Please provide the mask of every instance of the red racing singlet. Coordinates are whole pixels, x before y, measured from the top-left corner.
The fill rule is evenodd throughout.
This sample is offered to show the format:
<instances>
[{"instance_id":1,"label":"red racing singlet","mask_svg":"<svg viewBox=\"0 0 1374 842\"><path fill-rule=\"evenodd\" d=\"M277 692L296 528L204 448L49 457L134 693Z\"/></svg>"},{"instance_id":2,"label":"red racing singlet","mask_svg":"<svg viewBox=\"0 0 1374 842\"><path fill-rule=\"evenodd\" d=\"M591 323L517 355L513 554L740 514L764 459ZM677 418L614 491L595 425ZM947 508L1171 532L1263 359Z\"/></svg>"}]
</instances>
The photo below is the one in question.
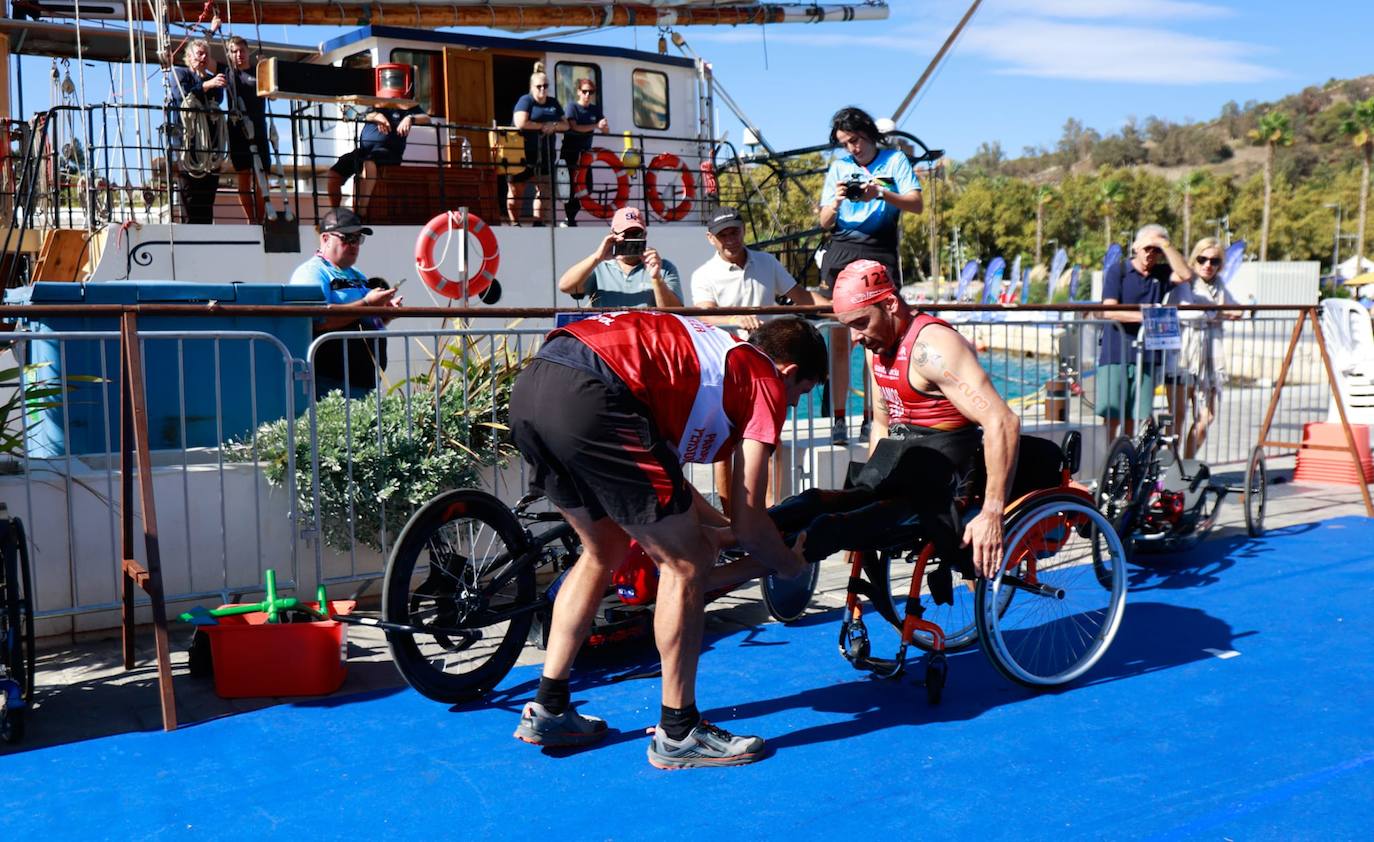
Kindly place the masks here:
<instances>
[{"instance_id":1,"label":"red racing singlet","mask_svg":"<svg viewBox=\"0 0 1374 842\"><path fill-rule=\"evenodd\" d=\"M566 332L591 348L648 408L662 435L674 446L683 462L710 463L734 440L749 418L733 419L726 413L726 355L732 352L758 355L767 366L750 365L751 370L771 371L780 393L784 391L781 377L763 352L722 330L696 319L642 310L599 314L552 331L550 337Z\"/></svg>"},{"instance_id":2,"label":"red racing singlet","mask_svg":"<svg viewBox=\"0 0 1374 842\"><path fill-rule=\"evenodd\" d=\"M941 430L954 430L974 425L943 395L931 395L917 391L910 384L908 372L912 349L921 331L931 324L949 326L947 322L925 313L918 313L901 339L895 352L882 356L873 354L873 375L887 408L889 425L906 424Z\"/></svg>"}]
</instances>

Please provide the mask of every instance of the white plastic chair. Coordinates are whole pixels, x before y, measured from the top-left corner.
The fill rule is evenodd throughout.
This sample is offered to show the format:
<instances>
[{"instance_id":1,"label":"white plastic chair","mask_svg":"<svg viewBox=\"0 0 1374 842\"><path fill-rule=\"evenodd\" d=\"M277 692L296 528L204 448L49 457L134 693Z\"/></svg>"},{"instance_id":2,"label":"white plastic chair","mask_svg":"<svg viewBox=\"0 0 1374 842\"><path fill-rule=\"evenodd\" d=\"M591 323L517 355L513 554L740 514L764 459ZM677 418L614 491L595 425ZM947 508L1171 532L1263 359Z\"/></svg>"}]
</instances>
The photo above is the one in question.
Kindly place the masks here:
<instances>
[{"instance_id":1,"label":"white plastic chair","mask_svg":"<svg viewBox=\"0 0 1374 842\"><path fill-rule=\"evenodd\" d=\"M1356 301L1330 298L1323 301L1320 308L1321 327L1337 381L1335 385L1343 402L1348 420L1353 424L1374 425L1374 333L1369 312ZM1340 419L1333 394L1328 413L1328 423L1339 423Z\"/></svg>"}]
</instances>

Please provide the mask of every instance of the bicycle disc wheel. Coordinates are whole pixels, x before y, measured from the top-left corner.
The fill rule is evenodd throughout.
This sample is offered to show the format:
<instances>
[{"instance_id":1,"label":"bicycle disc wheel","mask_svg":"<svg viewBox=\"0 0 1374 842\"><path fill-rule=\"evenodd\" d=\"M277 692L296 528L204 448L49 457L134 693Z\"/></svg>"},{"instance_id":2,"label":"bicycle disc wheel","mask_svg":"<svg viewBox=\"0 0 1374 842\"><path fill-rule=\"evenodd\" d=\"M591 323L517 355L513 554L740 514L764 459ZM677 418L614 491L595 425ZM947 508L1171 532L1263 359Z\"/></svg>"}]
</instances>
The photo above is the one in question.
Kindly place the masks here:
<instances>
[{"instance_id":1,"label":"bicycle disc wheel","mask_svg":"<svg viewBox=\"0 0 1374 842\"><path fill-rule=\"evenodd\" d=\"M814 594L819 579L820 563L816 562L809 565L805 573L793 579L785 579L774 574L769 574L760 580L761 595L769 614L776 620L783 623L794 622L804 615Z\"/></svg>"},{"instance_id":2,"label":"bicycle disc wheel","mask_svg":"<svg viewBox=\"0 0 1374 842\"><path fill-rule=\"evenodd\" d=\"M974 615L975 597L975 580L966 578L956 570L952 572L952 604L937 606L927 585L923 583L920 590L922 618L938 625L945 634L945 652L952 652L967 648L977 640L978 634ZM884 553L870 555L864 562L864 572L875 586L873 600L875 610L898 630L902 627L916 562L911 553ZM912 643L922 650L933 651L933 639L927 632L913 631ZM927 573L936 565L935 559L927 562Z\"/></svg>"},{"instance_id":3,"label":"bicycle disc wheel","mask_svg":"<svg viewBox=\"0 0 1374 842\"><path fill-rule=\"evenodd\" d=\"M0 661L4 667L4 674L18 686L20 698L26 705L21 707L5 705L0 720L0 740L9 743L17 742L23 735L28 702L32 700L34 655L33 620L29 596L30 584L26 562L27 554L18 520L6 518L0 554Z\"/></svg>"},{"instance_id":4,"label":"bicycle disc wheel","mask_svg":"<svg viewBox=\"0 0 1374 842\"><path fill-rule=\"evenodd\" d=\"M1011 518L1006 534L1004 563L994 579L978 581L976 615L984 650L995 668L1007 678L1030 688L1058 687L1079 678L1097 663L1109 647L1120 626L1126 595L1126 562L1120 540L1109 522L1083 499L1068 493L1047 498ZM1002 592L1010 589L1018 592L1009 605L1002 605ZM1101 542L1095 555L1092 547Z\"/></svg>"},{"instance_id":5,"label":"bicycle disc wheel","mask_svg":"<svg viewBox=\"0 0 1374 842\"><path fill-rule=\"evenodd\" d=\"M1244 503L1245 523L1250 537L1261 537L1264 533L1264 518L1267 505L1267 471L1262 447L1256 446L1253 450L1247 468L1245 480Z\"/></svg>"},{"instance_id":6,"label":"bicycle disc wheel","mask_svg":"<svg viewBox=\"0 0 1374 842\"><path fill-rule=\"evenodd\" d=\"M533 619L532 607L536 599L534 563L523 557L527 548L522 527L508 508L492 495L476 490L458 490L439 495L420 509L405 526L387 564L383 594L384 620L421 627L420 633L387 631L388 644L396 664L407 683L426 697L448 704L483 696L505 677L523 650Z\"/></svg>"}]
</instances>

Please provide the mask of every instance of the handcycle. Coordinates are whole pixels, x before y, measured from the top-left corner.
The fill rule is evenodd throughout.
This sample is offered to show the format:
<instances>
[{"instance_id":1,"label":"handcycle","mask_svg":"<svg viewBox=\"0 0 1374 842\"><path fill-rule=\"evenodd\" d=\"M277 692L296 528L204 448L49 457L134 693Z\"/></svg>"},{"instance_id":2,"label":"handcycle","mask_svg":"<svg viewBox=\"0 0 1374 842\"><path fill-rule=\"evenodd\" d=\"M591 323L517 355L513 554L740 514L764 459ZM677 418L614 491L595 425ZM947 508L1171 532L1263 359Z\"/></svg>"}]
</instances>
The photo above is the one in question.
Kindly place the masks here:
<instances>
[{"instance_id":1,"label":"handcycle","mask_svg":"<svg viewBox=\"0 0 1374 842\"><path fill-rule=\"evenodd\" d=\"M1081 455L1081 434L1071 431L1060 448L1059 485L1026 492L1008 506L1005 519L1003 559L992 579L976 577L969 557L940 557L932 520L901 499L878 500L810 520L808 535L818 537L827 530L861 538L845 541L851 570L838 642L840 652L854 667L888 679L902 674L911 645L925 652L924 684L929 703L939 703L949 674L946 653L965 649L980 641L994 668L1005 677L1026 687L1048 689L1072 682L1090 670L1107 651L1123 618L1126 590L1124 552L1118 535L1098 510L1089 491L1071 480ZM896 652L892 658L874 657L862 604L866 596L878 614L901 634ZM955 502L961 530L978 512L980 500L974 494ZM809 492L819 508L843 507L848 492ZM1022 444L1055 449L1048 441L1026 438ZM946 541L945 556L960 556Z\"/></svg>"},{"instance_id":2,"label":"handcycle","mask_svg":"<svg viewBox=\"0 0 1374 842\"><path fill-rule=\"evenodd\" d=\"M22 521L10 515L0 503L0 740L10 744L16 742L24 736L26 711L33 698L35 659L31 571Z\"/></svg>"},{"instance_id":3,"label":"handcycle","mask_svg":"<svg viewBox=\"0 0 1374 842\"><path fill-rule=\"evenodd\" d=\"M541 496L528 495L511 508L484 490L460 489L439 495L420 508L404 526L386 566L382 595L383 621L369 623L385 630L393 659L406 682L423 695L439 702L454 703L480 698L496 686L513 667L530 638L540 643L562 577L582 552L577 534L555 509L540 505ZM602 602L593 632L612 639L634 625L643 625L652 600L653 570L648 558L631 553ZM808 573L791 581L767 576L761 586L765 607L774 618L787 623L802 616L814 592L820 570L814 564ZM733 589L707 594L708 601Z\"/></svg>"},{"instance_id":4,"label":"handcycle","mask_svg":"<svg viewBox=\"0 0 1374 842\"><path fill-rule=\"evenodd\" d=\"M1245 521L1249 537L1260 537L1264 530L1268 478L1263 448L1253 447L1241 487L1218 482L1208 466L1198 460L1181 458L1177 451L1177 437L1170 432L1174 420L1168 414L1146 417L1135 440L1122 436L1110 447L1098 484L1099 509L1111 521L1127 550L1170 552L1184 550L1203 538L1216 524L1222 502L1229 493L1242 493Z\"/></svg>"}]
</instances>

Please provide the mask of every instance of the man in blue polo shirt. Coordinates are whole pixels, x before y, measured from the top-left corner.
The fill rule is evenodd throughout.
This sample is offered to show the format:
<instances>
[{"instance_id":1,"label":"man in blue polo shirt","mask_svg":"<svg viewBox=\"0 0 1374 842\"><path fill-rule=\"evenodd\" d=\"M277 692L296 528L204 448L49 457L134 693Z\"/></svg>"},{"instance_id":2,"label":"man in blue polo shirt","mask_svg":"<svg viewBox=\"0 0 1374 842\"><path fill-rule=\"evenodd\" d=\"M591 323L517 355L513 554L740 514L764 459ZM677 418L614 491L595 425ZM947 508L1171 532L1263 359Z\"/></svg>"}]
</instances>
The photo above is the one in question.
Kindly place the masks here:
<instances>
[{"instance_id":1,"label":"man in blue polo shirt","mask_svg":"<svg viewBox=\"0 0 1374 842\"><path fill-rule=\"evenodd\" d=\"M1124 417L1124 435L1133 436L1135 420L1148 417L1152 406L1156 373L1162 371L1163 358L1160 352L1138 352L1134 345L1142 323L1141 310L1104 311L1102 317L1116 323L1105 326L1100 339L1096 392L1097 414L1106 420L1109 446L1115 439ZM1142 227L1134 238L1130 260L1120 261L1107 270L1103 281L1102 304L1160 305L1172 284L1190 282L1194 276L1186 259L1169 241L1167 230L1162 225L1150 224Z\"/></svg>"}]
</instances>

